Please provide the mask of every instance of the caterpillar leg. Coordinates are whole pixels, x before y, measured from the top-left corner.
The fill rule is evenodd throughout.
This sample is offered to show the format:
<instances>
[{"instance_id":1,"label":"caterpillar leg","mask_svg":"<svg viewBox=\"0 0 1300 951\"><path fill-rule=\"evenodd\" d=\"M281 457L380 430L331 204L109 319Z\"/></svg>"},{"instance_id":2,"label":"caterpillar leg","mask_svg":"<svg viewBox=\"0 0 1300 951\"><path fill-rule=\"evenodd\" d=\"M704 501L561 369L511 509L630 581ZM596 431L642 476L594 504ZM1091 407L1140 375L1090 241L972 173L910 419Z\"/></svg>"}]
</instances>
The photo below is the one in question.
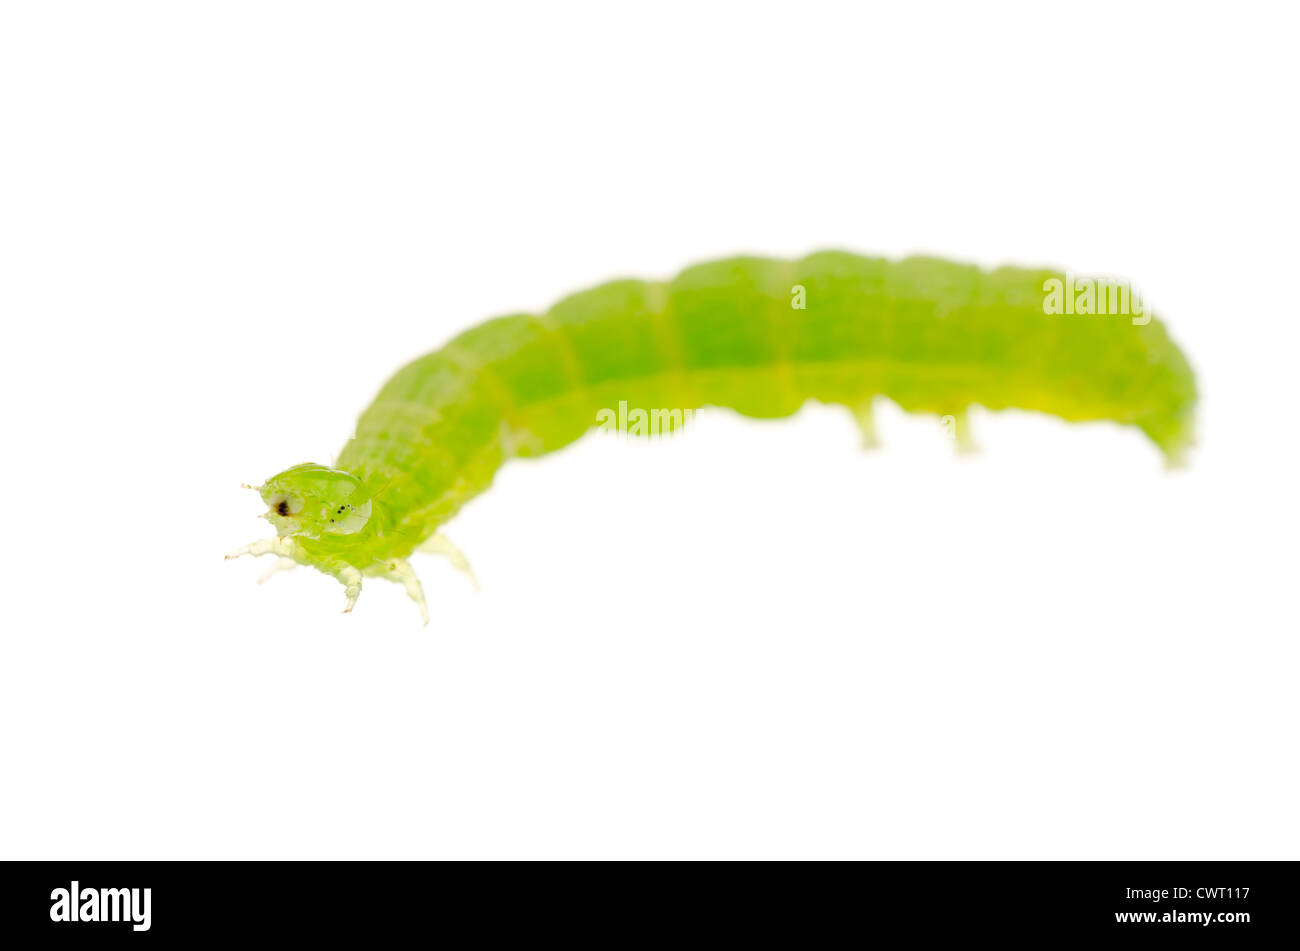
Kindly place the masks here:
<instances>
[{"instance_id":1,"label":"caterpillar leg","mask_svg":"<svg viewBox=\"0 0 1300 951\"><path fill-rule=\"evenodd\" d=\"M873 401L869 399L851 408L861 436L862 447L869 450L878 448L880 444L877 433L873 407Z\"/></svg>"},{"instance_id":2,"label":"caterpillar leg","mask_svg":"<svg viewBox=\"0 0 1300 951\"><path fill-rule=\"evenodd\" d=\"M296 561L297 547L292 540L276 536L268 539L264 539L239 548L227 554L224 559L228 560L247 555L255 557L267 554L273 554Z\"/></svg>"},{"instance_id":3,"label":"caterpillar leg","mask_svg":"<svg viewBox=\"0 0 1300 951\"><path fill-rule=\"evenodd\" d=\"M416 549L421 552L444 556L448 559L454 568L468 575L476 591L481 590L478 580L465 555L445 535L435 534Z\"/></svg>"},{"instance_id":4,"label":"caterpillar leg","mask_svg":"<svg viewBox=\"0 0 1300 951\"><path fill-rule=\"evenodd\" d=\"M285 557L280 557L273 566L264 573L258 580L259 585L263 584L278 573L292 569L297 566L297 562L291 558Z\"/></svg>"},{"instance_id":5,"label":"caterpillar leg","mask_svg":"<svg viewBox=\"0 0 1300 951\"><path fill-rule=\"evenodd\" d=\"M978 447L973 439L967 410L963 408L953 413L941 417L941 422L947 435L953 442L958 452L962 454L970 454L978 451Z\"/></svg>"},{"instance_id":6,"label":"caterpillar leg","mask_svg":"<svg viewBox=\"0 0 1300 951\"><path fill-rule=\"evenodd\" d=\"M292 539L277 536L252 543L229 553L224 557L228 560L246 555L256 557L269 554L278 555L282 560L259 580L260 584L278 571L293 567L294 563L305 563L302 552ZM346 563L313 562L314 566L335 578L345 586L346 604L343 613L351 613L360 594L362 575L360 571Z\"/></svg>"},{"instance_id":7,"label":"caterpillar leg","mask_svg":"<svg viewBox=\"0 0 1300 951\"><path fill-rule=\"evenodd\" d=\"M342 613L349 613L353 610L361 592L362 583L362 576L360 571L348 564L332 572L338 580L345 585L345 594L347 601Z\"/></svg>"},{"instance_id":8,"label":"caterpillar leg","mask_svg":"<svg viewBox=\"0 0 1300 951\"><path fill-rule=\"evenodd\" d=\"M408 562L404 560L400 560L395 563L393 571L393 579L402 584L407 594L418 605L423 625L427 626L429 622L429 615L425 598L420 580Z\"/></svg>"},{"instance_id":9,"label":"caterpillar leg","mask_svg":"<svg viewBox=\"0 0 1300 951\"><path fill-rule=\"evenodd\" d=\"M407 594L417 605L420 611L422 623L427 626L429 622L429 614L421 582L409 563L403 559L396 559L373 565L366 569L366 574L382 578L402 585Z\"/></svg>"}]
</instances>

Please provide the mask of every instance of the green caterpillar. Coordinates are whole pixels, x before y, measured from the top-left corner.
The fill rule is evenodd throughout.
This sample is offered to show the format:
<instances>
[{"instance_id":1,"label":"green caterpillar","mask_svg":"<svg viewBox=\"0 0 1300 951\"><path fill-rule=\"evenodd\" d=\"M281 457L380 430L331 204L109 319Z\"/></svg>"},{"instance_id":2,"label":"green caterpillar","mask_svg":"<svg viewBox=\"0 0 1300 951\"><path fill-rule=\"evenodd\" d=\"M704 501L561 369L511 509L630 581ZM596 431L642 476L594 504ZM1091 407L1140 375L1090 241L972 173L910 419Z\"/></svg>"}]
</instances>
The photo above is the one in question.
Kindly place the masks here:
<instances>
[{"instance_id":1,"label":"green caterpillar","mask_svg":"<svg viewBox=\"0 0 1300 951\"><path fill-rule=\"evenodd\" d=\"M485 490L503 462L548 454L572 442L620 406L688 411L704 406L724 406L756 419L790 416L810 399L850 408L868 442L873 442L872 399L885 395L907 411L942 415L967 444L966 407L1033 409L1072 421L1109 420L1141 428L1174 464L1191 441L1197 386L1187 361L1159 323L1140 310L1132 319L1114 313L1115 302L1129 303L1127 288L1112 282L1085 282L1087 301L1070 277L1048 270L980 268L921 256L896 261L823 251L794 262L741 256L690 267L669 283L618 280L566 298L541 315L519 314L488 320L396 372L362 416L333 468L308 463L287 469L258 487L277 535L226 556L273 554L323 571L345 584L348 612L359 597L363 575L400 582L429 620L421 587L407 560L415 550L439 552L467 571L465 559L437 530L469 499Z\"/></svg>"}]
</instances>

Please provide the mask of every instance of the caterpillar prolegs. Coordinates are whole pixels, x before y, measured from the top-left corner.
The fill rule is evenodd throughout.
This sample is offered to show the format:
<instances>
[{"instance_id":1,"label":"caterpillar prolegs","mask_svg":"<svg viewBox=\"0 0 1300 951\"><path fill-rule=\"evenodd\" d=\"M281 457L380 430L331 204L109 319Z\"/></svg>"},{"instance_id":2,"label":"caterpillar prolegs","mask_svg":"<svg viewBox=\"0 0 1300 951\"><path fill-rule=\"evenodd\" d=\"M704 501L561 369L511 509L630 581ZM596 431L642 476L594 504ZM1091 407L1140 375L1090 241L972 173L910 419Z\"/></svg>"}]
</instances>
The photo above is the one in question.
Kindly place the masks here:
<instances>
[{"instance_id":1,"label":"caterpillar prolegs","mask_svg":"<svg viewBox=\"0 0 1300 951\"><path fill-rule=\"evenodd\" d=\"M1004 267L993 270L921 256L894 261L829 250L794 261L739 256L692 266L667 283L620 279L565 298L542 314L516 314L485 321L396 372L364 413L333 467L302 463L257 486L277 535L230 554L271 554L319 569L344 583L350 611L367 575L401 583L428 619L420 584L407 560L416 550L432 550L468 571L464 557L437 531L469 499L485 490L505 461L550 453L578 439L617 406L666 408L684 413L706 406L728 407L750 418L790 416L809 400L846 406L869 444L874 442L871 401L886 396L907 411L940 415L965 445L967 407L1035 409L1070 421L1106 420L1139 427L1174 464L1191 441L1196 390L1194 376L1183 354L1124 284L1079 280L1056 271Z\"/></svg>"}]
</instances>

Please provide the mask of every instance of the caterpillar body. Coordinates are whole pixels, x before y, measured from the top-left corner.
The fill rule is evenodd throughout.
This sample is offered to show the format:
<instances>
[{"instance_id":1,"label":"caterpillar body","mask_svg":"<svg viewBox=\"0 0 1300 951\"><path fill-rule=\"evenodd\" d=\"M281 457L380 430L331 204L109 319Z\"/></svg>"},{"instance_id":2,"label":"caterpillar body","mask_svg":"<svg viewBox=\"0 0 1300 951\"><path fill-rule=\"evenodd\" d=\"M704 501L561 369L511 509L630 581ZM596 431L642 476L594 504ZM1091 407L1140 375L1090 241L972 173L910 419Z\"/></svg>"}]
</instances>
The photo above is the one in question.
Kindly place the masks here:
<instances>
[{"instance_id":1,"label":"caterpillar body","mask_svg":"<svg viewBox=\"0 0 1300 951\"><path fill-rule=\"evenodd\" d=\"M809 399L848 407L870 442L872 399L886 396L907 411L951 417L959 441L966 441L966 407L1033 409L1071 421L1107 420L1139 427L1174 464L1191 441L1197 387L1189 364L1158 320L1048 311L1045 295L1070 279L1055 271L1006 267L990 270L924 256L893 261L828 250L793 261L739 256L692 266L667 283L620 279L568 297L541 314L516 314L485 321L396 372L364 413L333 467L307 463L282 471L258 487L277 535L226 556L271 554L319 569L344 583L349 612L367 575L402 583L428 620L422 589L407 559L416 550L439 552L467 571L465 559L437 530L469 499L485 490L505 461L553 452L576 440L613 407L726 408L764 420L792 415ZM1116 284L1097 282L1096 299L1115 298Z\"/></svg>"}]
</instances>

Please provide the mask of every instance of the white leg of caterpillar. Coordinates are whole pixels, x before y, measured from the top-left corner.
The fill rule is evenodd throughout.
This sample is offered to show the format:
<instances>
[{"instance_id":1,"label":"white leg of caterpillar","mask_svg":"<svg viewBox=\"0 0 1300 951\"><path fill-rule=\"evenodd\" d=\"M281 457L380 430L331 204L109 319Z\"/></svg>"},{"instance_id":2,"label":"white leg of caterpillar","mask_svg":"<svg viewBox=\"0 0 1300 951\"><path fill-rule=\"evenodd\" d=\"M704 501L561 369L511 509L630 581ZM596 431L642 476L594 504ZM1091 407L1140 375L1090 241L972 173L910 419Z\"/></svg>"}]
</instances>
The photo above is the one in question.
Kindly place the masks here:
<instances>
[{"instance_id":1,"label":"white leg of caterpillar","mask_svg":"<svg viewBox=\"0 0 1300 951\"><path fill-rule=\"evenodd\" d=\"M481 590L478 580L466 557L445 535L435 534L416 549L421 552L445 556L449 560L453 567L468 575L476 591Z\"/></svg>"},{"instance_id":2,"label":"white leg of caterpillar","mask_svg":"<svg viewBox=\"0 0 1300 951\"><path fill-rule=\"evenodd\" d=\"M418 577L408 562L404 560L398 560L390 564L390 578L402 584L407 594L419 606L422 622L426 627L429 622L429 615L426 602L421 583Z\"/></svg>"},{"instance_id":3,"label":"white leg of caterpillar","mask_svg":"<svg viewBox=\"0 0 1300 951\"><path fill-rule=\"evenodd\" d=\"M861 435L863 448L869 450L878 448L880 444L876 430L872 400L867 400L852 409L854 417Z\"/></svg>"},{"instance_id":4,"label":"white leg of caterpillar","mask_svg":"<svg viewBox=\"0 0 1300 951\"><path fill-rule=\"evenodd\" d=\"M973 438L969 421L967 410L961 409L952 414L942 416L941 421L946 433L953 442L959 454L969 454L977 452L978 448Z\"/></svg>"},{"instance_id":5,"label":"white leg of caterpillar","mask_svg":"<svg viewBox=\"0 0 1300 951\"><path fill-rule=\"evenodd\" d=\"M267 554L275 554L285 558L294 558L295 546L291 540L281 538L277 536L252 543L229 553L225 556L227 560L247 555L256 557Z\"/></svg>"},{"instance_id":6,"label":"white leg of caterpillar","mask_svg":"<svg viewBox=\"0 0 1300 951\"><path fill-rule=\"evenodd\" d=\"M362 581L361 572L352 566L346 566L338 571L337 576L345 586L345 594L347 601L343 613L351 613L361 593Z\"/></svg>"},{"instance_id":7,"label":"white leg of caterpillar","mask_svg":"<svg viewBox=\"0 0 1300 951\"><path fill-rule=\"evenodd\" d=\"M280 557L273 566L264 573L258 580L259 585L263 584L278 573L296 568L297 562L291 558Z\"/></svg>"}]
</instances>

